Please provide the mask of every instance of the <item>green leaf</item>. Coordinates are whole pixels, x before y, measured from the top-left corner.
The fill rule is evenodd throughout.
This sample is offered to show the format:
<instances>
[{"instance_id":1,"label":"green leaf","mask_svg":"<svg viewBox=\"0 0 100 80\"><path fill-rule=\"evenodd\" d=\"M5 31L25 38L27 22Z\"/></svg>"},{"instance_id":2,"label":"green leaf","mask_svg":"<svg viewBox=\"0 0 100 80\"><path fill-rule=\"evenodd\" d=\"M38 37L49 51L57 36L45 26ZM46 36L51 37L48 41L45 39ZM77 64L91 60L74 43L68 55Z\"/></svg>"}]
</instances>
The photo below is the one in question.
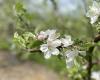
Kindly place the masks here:
<instances>
[{"instance_id":1,"label":"green leaf","mask_svg":"<svg viewBox=\"0 0 100 80\"><path fill-rule=\"evenodd\" d=\"M40 47L40 45L44 42L37 40L35 40L30 44L29 45L30 48L35 47Z\"/></svg>"},{"instance_id":2,"label":"green leaf","mask_svg":"<svg viewBox=\"0 0 100 80\"><path fill-rule=\"evenodd\" d=\"M23 5L24 4L19 3L15 3L17 4L14 6L14 8L16 12L17 16L21 16L25 14L26 10Z\"/></svg>"},{"instance_id":3,"label":"green leaf","mask_svg":"<svg viewBox=\"0 0 100 80\"><path fill-rule=\"evenodd\" d=\"M16 45L22 47L20 48L25 48L26 47L26 43L24 39L20 36L19 35L17 32L14 34L14 39L13 40Z\"/></svg>"},{"instance_id":4,"label":"green leaf","mask_svg":"<svg viewBox=\"0 0 100 80\"><path fill-rule=\"evenodd\" d=\"M25 32L23 35L23 36L26 41L26 43L29 39L30 38L35 38L35 35L33 33L29 32Z\"/></svg>"},{"instance_id":5,"label":"green leaf","mask_svg":"<svg viewBox=\"0 0 100 80\"><path fill-rule=\"evenodd\" d=\"M16 11L20 12L18 11L23 10L23 5L20 3L16 3L15 7Z\"/></svg>"},{"instance_id":6,"label":"green leaf","mask_svg":"<svg viewBox=\"0 0 100 80\"><path fill-rule=\"evenodd\" d=\"M98 42L97 45L100 46L100 42Z\"/></svg>"}]
</instances>

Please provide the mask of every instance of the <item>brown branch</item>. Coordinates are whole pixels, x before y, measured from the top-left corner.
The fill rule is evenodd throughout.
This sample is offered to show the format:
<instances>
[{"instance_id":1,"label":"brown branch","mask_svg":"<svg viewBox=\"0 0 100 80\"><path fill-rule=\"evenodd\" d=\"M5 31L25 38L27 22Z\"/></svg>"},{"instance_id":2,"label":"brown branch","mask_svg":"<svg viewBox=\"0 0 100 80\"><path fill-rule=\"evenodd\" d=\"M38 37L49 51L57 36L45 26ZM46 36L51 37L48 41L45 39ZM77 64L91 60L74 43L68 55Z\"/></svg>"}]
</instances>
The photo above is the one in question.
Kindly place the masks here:
<instances>
[{"instance_id":1,"label":"brown branch","mask_svg":"<svg viewBox=\"0 0 100 80\"><path fill-rule=\"evenodd\" d=\"M33 49L25 49L29 52L42 52L40 50L36 48L31 48Z\"/></svg>"},{"instance_id":2,"label":"brown branch","mask_svg":"<svg viewBox=\"0 0 100 80\"><path fill-rule=\"evenodd\" d=\"M87 58L88 63L87 72L88 70L87 75L88 73L87 80L91 80L91 73L93 65L92 64L92 58L94 47L95 46L91 46L87 52L88 54L88 60Z\"/></svg>"},{"instance_id":3,"label":"brown branch","mask_svg":"<svg viewBox=\"0 0 100 80\"><path fill-rule=\"evenodd\" d=\"M88 59L87 57L88 65L87 69L88 73L87 71L88 77L87 75L87 80L91 80L91 75L93 64L94 64L92 60L93 52L93 51L95 47L93 44L88 50L87 52L88 54L87 53ZM94 43L96 43L100 41L100 34L98 34L94 39Z\"/></svg>"},{"instance_id":4,"label":"brown branch","mask_svg":"<svg viewBox=\"0 0 100 80\"><path fill-rule=\"evenodd\" d=\"M98 61L95 61L91 64L93 65L98 64L96 65L100 65L100 60L96 60Z\"/></svg>"},{"instance_id":5,"label":"brown branch","mask_svg":"<svg viewBox=\"0 0 100 80\"><path fill-rule=\"evenodd\" d=\"M100 41L100 34L99 34L95 37L94 42L96 43Z\"/></svg>"}]
</instances>

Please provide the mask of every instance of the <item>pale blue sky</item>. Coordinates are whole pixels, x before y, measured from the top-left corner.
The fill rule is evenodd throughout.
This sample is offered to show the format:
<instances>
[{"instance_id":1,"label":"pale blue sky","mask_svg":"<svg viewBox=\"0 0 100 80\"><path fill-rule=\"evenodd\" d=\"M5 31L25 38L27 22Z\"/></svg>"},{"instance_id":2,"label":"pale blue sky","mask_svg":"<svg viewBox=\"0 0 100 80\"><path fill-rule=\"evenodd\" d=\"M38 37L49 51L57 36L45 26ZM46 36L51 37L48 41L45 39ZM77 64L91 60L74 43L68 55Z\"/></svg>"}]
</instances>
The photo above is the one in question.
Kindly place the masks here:
<instances>
[{"instance_id":1,"label":"pale blue sky","mask_svg":"<svg viewBox=\"0 0 100 80\"><path fill-rule=\"evenodd\" d=\"M82 10L84 11L84 6L82 0L58 0L58 7L59 7L59 12L63 14L67 14L67 13L73 12L73 11L77 10L79 7L83 8ZM48 11L52 9L52 4L51 4L50 0L47 0L48 6L46 8L45 7L43 7L43 5L41 4L44 0L28 0L28 2L30 2L29 6L28 7L29 7L29 9L34 10L35 8L38 8L40 11L45 10L46 11L46 10ZM46 1L46 0L45 0ZM44 11L43 12L44 12Z\"/></svg>"}]
</instances>

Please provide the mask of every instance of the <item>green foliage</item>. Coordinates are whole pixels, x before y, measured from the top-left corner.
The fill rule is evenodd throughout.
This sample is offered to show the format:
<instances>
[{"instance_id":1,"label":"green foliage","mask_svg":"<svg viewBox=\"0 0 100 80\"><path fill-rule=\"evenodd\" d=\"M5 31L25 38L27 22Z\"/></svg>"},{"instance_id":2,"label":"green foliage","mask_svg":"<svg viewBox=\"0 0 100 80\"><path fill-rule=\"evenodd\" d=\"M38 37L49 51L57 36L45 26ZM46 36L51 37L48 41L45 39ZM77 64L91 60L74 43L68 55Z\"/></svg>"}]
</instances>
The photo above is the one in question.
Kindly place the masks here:
<instances>
[{"instance_id":1,"label":"green foliage","mask_svg":"<svg viewBox=\"0 0 100 80\"><path fill-rule=\"evenodd\" d=\"M21 35L20 37L17 32L14 34L14 41L17 45L18 46L22 47L23 48L27 47L26 46L25 44L26 44L25 38L24 40Z\"/></svg>"},{"instance_id":2,"label":"green foliage","mask_svg":"<svg viewBox=\"0 0 100 80\"><path fill-rule=\"evenodd\" d=\"M24 13L25 10L22 4L19 2L20 3L16 3L15 8L16 11L20 13L23 13ZM23 11L23 12L22 12L22 11Z\"/></svg>"}]
</instances>

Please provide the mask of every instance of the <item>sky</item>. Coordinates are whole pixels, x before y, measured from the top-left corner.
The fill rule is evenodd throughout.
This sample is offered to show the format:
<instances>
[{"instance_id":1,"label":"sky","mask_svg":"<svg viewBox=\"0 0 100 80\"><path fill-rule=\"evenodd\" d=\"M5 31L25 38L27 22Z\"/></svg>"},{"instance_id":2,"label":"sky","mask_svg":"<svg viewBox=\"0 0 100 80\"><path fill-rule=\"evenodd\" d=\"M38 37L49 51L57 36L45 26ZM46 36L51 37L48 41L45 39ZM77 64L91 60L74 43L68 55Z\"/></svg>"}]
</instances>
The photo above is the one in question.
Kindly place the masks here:
<instances>
[{"instance_id":1,"label":"sky","mask_svg":"<svg viewBox=\"0 0 100 80\"><path fill-rule=\"evenodd\" d=\"M58 4L59 12L63 14L67 14L71 12L76 11L79 7L83 8L82 10L84 11L84 7L82 0L58 0ZM47 10L48 11L52 9L52 2L51 4L50 0L45 0L46 1L47 1L48 6L45 8L42 3L43 3L44 0L33 0L28 0L29 4L28 7L31 11L36 9L37 11L37 9L41 12L43 10ZM34 8L34 6L35 6L35 7Z\"/></svg>"},{"instance_id":2,"label":"sky","mask_svg":"<svg viewBox=\"0 0 100 80\"><path fill-rule=\"evenodd\" d=\"M60 0L59 3L59 8L62 12L66 12L67 10L70 11L75 10L77 7L75 0Z\"/></svg>"}]
</instances>

